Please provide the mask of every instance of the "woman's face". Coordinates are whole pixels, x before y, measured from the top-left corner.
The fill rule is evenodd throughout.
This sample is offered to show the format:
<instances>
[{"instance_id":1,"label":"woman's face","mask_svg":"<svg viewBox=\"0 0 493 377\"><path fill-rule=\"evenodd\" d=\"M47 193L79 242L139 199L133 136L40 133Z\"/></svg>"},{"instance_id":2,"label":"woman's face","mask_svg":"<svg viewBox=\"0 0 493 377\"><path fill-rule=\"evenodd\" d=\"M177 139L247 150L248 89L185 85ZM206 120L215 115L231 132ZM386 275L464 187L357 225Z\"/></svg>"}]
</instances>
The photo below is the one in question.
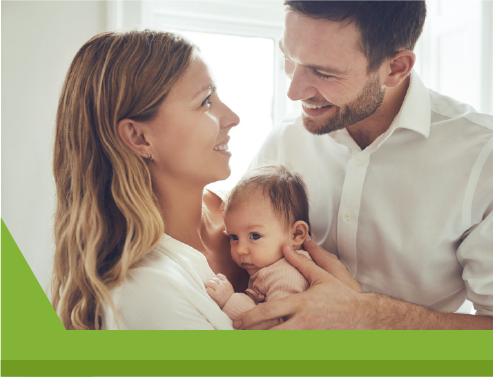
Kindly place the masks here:
<instances>
[{"instance_id":1,"label":"woman's face","mask_svg":"<svg viewBox=\"0 0 493 377\"><path fill-rule=\"evenodd\" d=\"M151 171L154 176L170 178L175 182L204 185L216 181L226 179L230 174L229 160L232 154L228 150L229 130L240 122L238 116L227 107L219 98L209 69L198 53L185 72L178 80L162 103L157 116L153 120L146 122L147 128L145 134L146 140L150 145L149 150L152 155Z\"/></svg>"}]
</instances>

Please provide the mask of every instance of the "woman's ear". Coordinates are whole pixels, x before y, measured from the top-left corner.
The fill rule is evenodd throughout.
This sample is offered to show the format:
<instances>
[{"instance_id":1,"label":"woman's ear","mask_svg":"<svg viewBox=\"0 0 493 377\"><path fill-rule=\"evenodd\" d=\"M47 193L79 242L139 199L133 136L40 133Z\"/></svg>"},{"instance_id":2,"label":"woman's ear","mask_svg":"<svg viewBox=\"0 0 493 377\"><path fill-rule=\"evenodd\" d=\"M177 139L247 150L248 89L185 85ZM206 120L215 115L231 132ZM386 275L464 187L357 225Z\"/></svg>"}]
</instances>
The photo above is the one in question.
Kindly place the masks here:
<instances>
[{"instance_id":1,"label":"woman's ear","mask_svg":"<svg viewBox=\"0 0 493 377\"><path fill-rule=\"evenodd\" d=\"M388 87L395 87L399 85L410 73L414 65L416 57L413 51L407 50L402 50L388 60L389 73L383 83L385 85Z\"/></svg>"},{"instance_id":2,"label":"woman's ear","mask_svg":"<svg viewBox=\"0 0 493 377\"><path fill-rule=\"evenodd\" d=\"M292 226L293 243L293 247L297 247L301 246L309 234L309 227L307 223L303 221L296 221Z\"/></svg>"},{"instance_id":3,"label":"woman's ear","mask_svg":"<svg viewBox=\"0 0 493 377\"><path fill-rule=\"evenodd\" d=\"M148 148L150 145L147 141L143 132L142 125L130 119L126 118L119 121L117 125L117 130L119 138L136 154L145 156L149 154Z\"/></svg>"}]
</instances>

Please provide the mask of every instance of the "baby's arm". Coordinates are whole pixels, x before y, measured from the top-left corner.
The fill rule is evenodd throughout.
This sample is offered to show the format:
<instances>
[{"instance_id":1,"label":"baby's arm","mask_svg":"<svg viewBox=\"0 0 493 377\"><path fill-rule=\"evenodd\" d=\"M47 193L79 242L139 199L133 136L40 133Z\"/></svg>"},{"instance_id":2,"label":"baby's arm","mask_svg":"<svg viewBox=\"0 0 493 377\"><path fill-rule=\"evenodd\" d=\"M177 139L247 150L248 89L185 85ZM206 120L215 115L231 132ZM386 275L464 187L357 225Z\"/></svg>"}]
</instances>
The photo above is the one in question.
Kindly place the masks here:
<instances>
[{"instance_id":1,"label":"baby's arm","mask_svg":"<svg viewBox=\"0 0 493 377\"><path fill-rule=\"evenodd\" d=\"M234 293L234 289L231 284L228 280L224 274L218 274L206 283L206 290L210 297L218 304L222 310L226 303Z\"/></svg>"},{"instance_id":2,"label":"baby's arm","mask_svg":"<svg viewBox=\"0 0 493 377\"><path fill-rule=\"evenodd\" d=\"M254 308L256 304L249 296L243 293L234 293L234 289L231 284L223 274L218 274L206 283L206 290L209 295L230 318L234 320L241 314ZM250 330L262 330L271 328L279 323L278 318L273 320L269 320L248 328Z\"/></svg>"}]
</instances>

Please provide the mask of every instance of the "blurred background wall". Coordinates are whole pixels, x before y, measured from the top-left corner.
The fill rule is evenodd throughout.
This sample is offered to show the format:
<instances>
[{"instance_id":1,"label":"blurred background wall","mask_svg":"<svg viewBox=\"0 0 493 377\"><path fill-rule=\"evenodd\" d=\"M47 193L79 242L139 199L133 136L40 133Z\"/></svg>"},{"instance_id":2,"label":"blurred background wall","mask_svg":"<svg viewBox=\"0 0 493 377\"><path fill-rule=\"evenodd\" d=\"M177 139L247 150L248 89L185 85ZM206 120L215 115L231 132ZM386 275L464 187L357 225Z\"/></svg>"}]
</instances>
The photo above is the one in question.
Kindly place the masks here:
<instances>
[{"instance_id":1,"label":"blurred background wall","mask_svg":"<svg viewBox=\"0 0 493 377\"><path fill-rule=\"evenodd\" d=\"M55 117L58 99L65 74L73 57L83 43L106 27L106 4L102 1L2 1L2 18L1 22L2 36L2 78L1 82L2 96L1 122L2 126L2 217L45 292L48 285L52 261L53 235L54 187L51 167Z\"/></svg>"}]
</instances>

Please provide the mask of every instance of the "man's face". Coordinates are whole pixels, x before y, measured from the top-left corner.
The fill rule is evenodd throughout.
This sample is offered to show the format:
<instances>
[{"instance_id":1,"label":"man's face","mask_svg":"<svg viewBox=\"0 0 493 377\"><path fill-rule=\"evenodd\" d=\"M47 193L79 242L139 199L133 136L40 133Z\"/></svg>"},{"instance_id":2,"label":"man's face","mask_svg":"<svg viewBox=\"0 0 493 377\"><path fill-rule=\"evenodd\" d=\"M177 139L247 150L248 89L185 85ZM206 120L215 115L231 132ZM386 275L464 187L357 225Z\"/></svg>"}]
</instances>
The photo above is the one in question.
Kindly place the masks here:
<instances>
[{"instance_id":1,"label":"man's face","mask_svg":"<svg viewBox=\"0 0 493 377\"><path fill-rule=\"evenodd\" d=\"M290 12L286 14L284 33L279 45L286 57L285 64L285 72L292 80L288 93L289 99L302 101L303 121L307 130L315 134L323 134L347 127L371 116L380 106L384 98L385 90L381 83L381 71L367 74L368 61L359 48L360 33L357 27L353 24L313 19L296 12Z\"/></svg>"}]
</instances>

